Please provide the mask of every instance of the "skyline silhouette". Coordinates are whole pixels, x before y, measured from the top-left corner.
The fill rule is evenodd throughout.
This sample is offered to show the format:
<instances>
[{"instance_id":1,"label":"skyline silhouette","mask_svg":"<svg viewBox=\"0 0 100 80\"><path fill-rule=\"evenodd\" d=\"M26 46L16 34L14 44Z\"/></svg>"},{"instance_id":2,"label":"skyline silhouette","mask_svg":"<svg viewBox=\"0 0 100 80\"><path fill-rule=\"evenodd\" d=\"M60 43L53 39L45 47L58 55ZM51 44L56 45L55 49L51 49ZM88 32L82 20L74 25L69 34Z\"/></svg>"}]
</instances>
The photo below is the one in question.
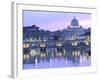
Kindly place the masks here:
<instances>
[{"instance_id":1,"label":"skyline silhouette","mask_svg":"<svg viewBox=\"0 0 100 80\"><path fill-rule=\"evenodd\" d=\"M87 13L73 13L65 12L67 13L63 12L54 12L40 11L29 11L25 10L24 12L23 10L23 26L27 26L36 25L39 27L40 27L40 29L48 30L52 31L61 30L66 28L71 25L71 22L73 18L76 18L78 21L80 26L84 27L85 28L91 27L91 14Z\"/></svg>"}]
</instances>

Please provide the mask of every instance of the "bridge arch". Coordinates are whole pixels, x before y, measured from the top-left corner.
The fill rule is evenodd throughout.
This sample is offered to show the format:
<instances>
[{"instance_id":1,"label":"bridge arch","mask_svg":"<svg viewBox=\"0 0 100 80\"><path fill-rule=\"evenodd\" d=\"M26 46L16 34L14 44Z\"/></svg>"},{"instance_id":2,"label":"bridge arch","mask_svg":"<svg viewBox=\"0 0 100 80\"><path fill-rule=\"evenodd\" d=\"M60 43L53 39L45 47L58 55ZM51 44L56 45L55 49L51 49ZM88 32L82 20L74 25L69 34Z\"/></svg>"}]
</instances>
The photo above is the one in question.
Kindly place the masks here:
<instances>
[{"instance_id":1,"label":"bridge arch","mask_svg":"<svg viewBox=\"0 0 100 80\"><path fill-rule=\"evenodd\" d=\"M87 44L84 42L79 42L77 45L77 47L87 47Z\"/></svg>"},{"instance_id":2,"label":"bridge arch","mask_svg":"<svg viewBox=\"0 0 100 80\"><path fill-rule=\"evenodd\" d=\"M62 44L63 48L68 49L72 49L73 46L72 45L70 42L66 42L68 43L64 43L63 46Z\"/></svg>"},{"instance_id":3,"label":"bridge arch","mask_svg":"<svg viewBox=\"0 0 100 80\"><path fill-rule=\"evenodd\" d=\"M77 47L81 54L84 55L86 53L88 46L85 42L79 42L77 45Z\"/></svg>"}]
</instances>

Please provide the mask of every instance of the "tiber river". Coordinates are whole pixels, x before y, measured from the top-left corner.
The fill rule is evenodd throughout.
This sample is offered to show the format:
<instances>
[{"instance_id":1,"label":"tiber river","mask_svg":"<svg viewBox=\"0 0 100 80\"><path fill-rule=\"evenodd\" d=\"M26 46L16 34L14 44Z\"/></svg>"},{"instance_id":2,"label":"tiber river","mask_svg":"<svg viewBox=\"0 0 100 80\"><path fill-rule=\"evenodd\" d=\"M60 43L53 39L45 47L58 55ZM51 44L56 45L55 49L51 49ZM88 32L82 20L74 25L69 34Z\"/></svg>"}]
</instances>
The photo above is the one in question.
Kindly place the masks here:
<instances>
[{"instance_id":1,"label":"tiber river","mask_svg":"<svg viewBox=\"0 0 100 80\"><path fill-rule=\"evenodd\" d=\"M63 50L63 54L64 53L67 55L62 55L62 54L60 51L59 53L58 52L55 51L55 53L58 53L58 54L54 55L54 51L53 49L49 49L48 48L47 53L52 55L47 55L50 57L48 57L43 53L39 51L41 49L34 49L36 50L32 49L31 51L30 49L30 54L33 56L37 54L41 55L39 56L37 56L29 58L29 56L26 56L27 59L26 62L23 62L23 69L33 69L38 68L36 69L43 68L51 68L66 67L79 67L83 66L81 67L87 66L91 66L91 57L87 52L83 51L83 52L79 50L75 51L67 52Z\"/></svg>"}]
</instances>

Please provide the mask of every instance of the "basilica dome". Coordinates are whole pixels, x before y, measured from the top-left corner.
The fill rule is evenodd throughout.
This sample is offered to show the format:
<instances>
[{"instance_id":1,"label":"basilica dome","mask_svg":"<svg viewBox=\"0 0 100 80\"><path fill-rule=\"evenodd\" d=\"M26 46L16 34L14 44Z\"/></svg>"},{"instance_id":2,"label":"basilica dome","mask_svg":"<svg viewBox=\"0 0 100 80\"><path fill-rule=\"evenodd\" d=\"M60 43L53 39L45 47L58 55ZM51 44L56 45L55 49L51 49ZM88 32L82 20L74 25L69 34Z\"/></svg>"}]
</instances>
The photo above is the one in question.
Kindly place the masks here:
<instances>
[{"instance_id":1,"label":"basilica dome","mask_svg":"<svg viewBox=\"0 0 100 80\"><path fill-rule=\"evenodd\" d=\"M74 17L71 22L71 26L79 26L79 24L78 20Z\"/></svg>"}]
</instances>

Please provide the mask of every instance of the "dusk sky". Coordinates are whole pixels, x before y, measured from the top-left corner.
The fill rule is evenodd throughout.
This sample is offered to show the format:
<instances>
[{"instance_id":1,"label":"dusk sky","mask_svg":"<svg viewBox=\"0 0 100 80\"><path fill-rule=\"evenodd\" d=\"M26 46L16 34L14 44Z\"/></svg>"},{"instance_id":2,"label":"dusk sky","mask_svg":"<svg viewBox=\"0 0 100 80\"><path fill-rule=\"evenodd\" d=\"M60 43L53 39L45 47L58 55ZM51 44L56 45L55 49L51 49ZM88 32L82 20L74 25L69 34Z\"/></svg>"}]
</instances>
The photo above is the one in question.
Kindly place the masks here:
<instances>
[{"instance_id":1,"label":"dusk sky","mask_svg":"<svg viewBox=\"0 0 100 80\"><path fill-rule=\"evenodd\" d=\"M60 29L61 30L66 28L68 28L66 27L71 25L71 22L74 17L74 15L79 22L79 25L83 26L84 28L91 27L91 14L87 13L69 13L65 12L67 13L59 12L53 12L39 11L27 11L29 10L25 11L27 10L23 11L23 26L29 26L36 25L42 29L46 30L55 31Z\"/></svg>"}]
</instances>

